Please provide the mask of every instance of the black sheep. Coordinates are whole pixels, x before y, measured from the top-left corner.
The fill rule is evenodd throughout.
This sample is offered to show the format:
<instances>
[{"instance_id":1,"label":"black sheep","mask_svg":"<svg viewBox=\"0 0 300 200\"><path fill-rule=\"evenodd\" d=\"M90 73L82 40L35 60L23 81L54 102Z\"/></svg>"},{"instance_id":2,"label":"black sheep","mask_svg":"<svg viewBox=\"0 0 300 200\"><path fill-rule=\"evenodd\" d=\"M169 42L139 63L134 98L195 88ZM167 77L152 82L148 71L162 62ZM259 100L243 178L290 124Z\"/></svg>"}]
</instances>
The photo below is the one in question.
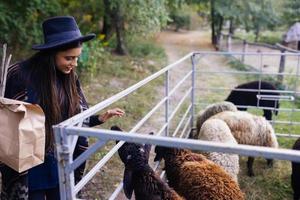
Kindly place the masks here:
<instances>
[{"instance_id":1,"label":"black sheep","mask_svg":"<svg viewBox=\"0 0 300 200\"><path fill-rule=\"evenodd\" d=\"M179 195L164 182L160 178L153 170L148 164L149 156L151 145L146 144L144 145L126 142L122 146L118 151L119 156L125 166L123 181L123 186L124 192L127 198L130 199L134 190L136 200L184 200ZM115 126L110 129L121 131L121 129Z\"/></svg>"},{"instance_id":2,"label":"black sheep","mask_svg":"<svg viewBox=\"0 0 300 200\"><path fill-rule=\"evenodd\" d=\"M228 97L227 97L225 101L229 101L238 106L257 106L258 104L257 94L264 95L280 95L279 93L275 92L267 91L267 92L249 91L238 91L232 90ZM261 81L261 85L259 87L259 81L251 81L253 82L248 82L237 86L235 89L249 89L258 90L259 88L262 90L277 90L275 86L274 85L270 83L265 81ZM278 109L279 107L279 101L277 100L260 100L259 102L259 106L261 107L274 108ZM268 120L272 120L272 110L268 109L263 109L264 115L264 117ZM246 108L238 108L238 110L245 111L248 109ZM274 114L276 115L278 114L278 110L274 110Z\"/></svg>"},{"instance_id":3,"label":"black sheep","mask_svg":"<svg viewBox=\"0 0 300 200\"><path fill-rule=\"evenodd\" d=\"M292 168L291 183L294 193L294 200L300 200L300 163L294 162L292 162ZM300 150L300 138L298 138L298 139L295 143L293 147L294 150Z\"/></svg>"}]
</instances>

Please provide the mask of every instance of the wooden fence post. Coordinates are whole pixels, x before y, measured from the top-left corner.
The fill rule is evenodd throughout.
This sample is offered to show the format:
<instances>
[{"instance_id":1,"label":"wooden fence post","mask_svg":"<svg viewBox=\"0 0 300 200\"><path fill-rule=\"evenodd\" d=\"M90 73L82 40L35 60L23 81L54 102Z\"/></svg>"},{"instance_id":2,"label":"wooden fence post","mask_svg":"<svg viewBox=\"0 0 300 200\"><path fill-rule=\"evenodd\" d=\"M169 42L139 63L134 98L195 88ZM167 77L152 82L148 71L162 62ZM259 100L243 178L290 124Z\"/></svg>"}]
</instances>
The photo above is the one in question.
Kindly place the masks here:
<instances>
[{"instance_id":1,"label":"wooden fence post","mask_svg":"<svg viewBox=\"0 0 300 200\"><path fill-rule=\"evenodd\" d=\"M278 78L277 78L279 83L282 83L283 81L283 77L282 73L283 73L285 69L285 65L286 57L284 54L282 54L280 58L280 62L278 74ZM280 53L285 53L287 51L284 49L279 50L282 52Z\"/></svg>"},{"instance_id":2,"label":"wooden fence post","mask_svg":"<svg viewBox=\"0 0 300 200\"><path fill-rule=\"evenodd\" d=\"M245 54L247 51L247 47L248 45L246 40L243 40L243 47L242 52L243 52L241 60L242 63L246 62L245 61Z\"/></svg>"}]
</instances>

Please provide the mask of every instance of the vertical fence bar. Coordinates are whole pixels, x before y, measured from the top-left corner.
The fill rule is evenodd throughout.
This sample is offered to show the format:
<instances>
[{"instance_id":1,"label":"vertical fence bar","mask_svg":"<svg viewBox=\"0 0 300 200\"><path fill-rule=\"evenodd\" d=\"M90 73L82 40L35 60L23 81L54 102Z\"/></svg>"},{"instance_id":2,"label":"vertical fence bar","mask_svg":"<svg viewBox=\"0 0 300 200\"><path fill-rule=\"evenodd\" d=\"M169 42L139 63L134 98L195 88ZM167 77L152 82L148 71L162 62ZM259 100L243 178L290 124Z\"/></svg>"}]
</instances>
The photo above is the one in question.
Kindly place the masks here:
<instances>
[{"instance_id":1,"label":"vertical fence bar","mask_svg":"<svg viewBox=\"0 0 300 200\"><path fill-rule=\"evenodd\" d=\"M192 84L191 97L191 120L190 124L191 128L191 131L193 131L194 119L195 109L195 105L194 107L195 103L195 73L196 75L195 70L196 70L195 63L195 55L194 53L191 57L192 71L192 76L191 74L192 79L191 84Z\"/></svg>"},{"instance_id":2,"label":"vertical fence bar","mask_svg":"<svg viewBox=\"0 0 300 200\"><path fill-rule=\"evenodd\" d=\"M168 73L170 73L168 69L165 73L165 95L167 99L165 103L165 123L167 123L167 125L165 129L165 136L169 136L169 123L168 125L169 117L169 88L170 76L169 78L170 74Z\"/></svg>"},{"instance_id":3,"label":"vertical fence bar","mask_svg":"<svg viewBox=\"0 0 300 200\"><path fill-rule=\"evenodd\" d=\"M297 62L296 77L294 82L293 80L294 86L293 86L295 93L295 98L297 98L297 88L299 80L299 72L300 68L299 70L300 64L300 57L298 54L297 58ZM298 102L294 100L292 108L291 117L290 119L292 120L293 119L293 115L296 111L295 110L297 107L296 102ZM292 130L292 126L293 125L289 126L289 136L291 136L292 135L291 130ZM293 134L295 134L294 132Z\"/></svg>"},{"instance_id":4,"label":"vertical fence bar","mask_svg":"<svg viewBox=\"0 0 300 200\"><path fill-rule=\"evenodd\" d=\"M74 182L74 171L70 173L69 168L73 160L72 155L73 155L70 148L71 146L69 142L68 144L68 138L67 134L65 134L66 129L62 127L56 127L55 129L54 127L55 135L55 140L57 145L58 145L56 149L59 150L57 154L57 159L61 164L58 163L58 167L59 175L62 179L60 179L64 181L60 181L60 195L62 200L64 200L75 199L76 197L75 193L73 192L75 187Z\"/></svg>"},{"instance_id":5,"label":"vertical fence bar","mask_svg":"<svg viewBox=\"0 0 300 200\"><path fill-rule=\"evenodd\" d=\"M258 94L260 97L261 87L261 83L262 79L261 75L263 71L262 68L263 70L263 55L261 51L258 52L260 53L259 56L260 56L259 63L259 73L258 82L259 80L258 85ZM257 107L261 106L260 105L260 101L261 99L257 97Z\"/></svg>"},{"instance_id":6,"label":"vertical fence bar","mask_svg":"<svg viewBox=\"0 0 300 200\"><path fill-rule=\"evenodd\" d=\"M63 200L67 200L67 195L66 197L67 192L67 188L66 184L65 173L66 168L65 167L61 152L63 152L63 141L62 132L62 128L58 127L53 128L54 132L56 147L56 154L58 165L58 173L59 177L60 199Z\"/></svg>"},{"instance_id":7,"label":"vertical fence bar","mask_svg":"<svg viewBox=\"0 0 300 200\"><path fill-rule=\"evenodd\" d=\"M231 38L231 34L228 34L227 41L227 51L230 52L231 52L231 41L232 43Z\"/></svg>"},{"instance_id":8,"label":"vertical fence bar","mask_svg":"<svg viewBox=\"0 0 300 200\"><path fill-rule=\"evenodd\" d=\"M245 40L243 40L243 47L242 51L243 53L241 58L241 62L244 63L245 63L245 54L247 50L247 41Z\"/></svg>"},{"instance_id":9,"label":"vertical fence bar","mask_svg":"<svg viewBox=\"0 0 300 200\"><path fill-rule=\"evenodd\" d=\"M281 49L281 54L282 52L280 59L279 71L277 72L279 73L278 77L278 81L281 85L283 82L283 77L282 73L284 72L285 68L285 64L286 56L284 54L286 50L285 49Z\"/></svg>"}]
</instances>

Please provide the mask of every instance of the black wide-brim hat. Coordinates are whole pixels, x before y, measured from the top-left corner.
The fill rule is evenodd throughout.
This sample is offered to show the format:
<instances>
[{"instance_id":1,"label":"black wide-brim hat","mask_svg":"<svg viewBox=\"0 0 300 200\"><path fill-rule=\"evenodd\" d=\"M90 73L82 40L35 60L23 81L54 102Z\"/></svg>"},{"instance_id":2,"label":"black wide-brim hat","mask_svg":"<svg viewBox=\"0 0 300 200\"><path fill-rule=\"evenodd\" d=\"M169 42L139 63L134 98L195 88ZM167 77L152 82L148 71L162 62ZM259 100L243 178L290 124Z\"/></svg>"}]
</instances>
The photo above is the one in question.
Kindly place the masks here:
<instances>
[{"instance_id":1,"label":"black wide-brim hat","mask_svg":"<svg viewBox=\"0 0 300 200\"><path fill-rule=\"evenodd\" d=\"M33 45L32 48L34 50L47 50L62 47L65 45L70 44L74 42L85 42L90 40L94 38L96 36L93 33L82 36L82 35L74 18L70 16L58 16L60 17L56 17L50 18L44 21L42 25L43 29L44 37L44 44L37 45Z\"/></svg>"}]
</instances>

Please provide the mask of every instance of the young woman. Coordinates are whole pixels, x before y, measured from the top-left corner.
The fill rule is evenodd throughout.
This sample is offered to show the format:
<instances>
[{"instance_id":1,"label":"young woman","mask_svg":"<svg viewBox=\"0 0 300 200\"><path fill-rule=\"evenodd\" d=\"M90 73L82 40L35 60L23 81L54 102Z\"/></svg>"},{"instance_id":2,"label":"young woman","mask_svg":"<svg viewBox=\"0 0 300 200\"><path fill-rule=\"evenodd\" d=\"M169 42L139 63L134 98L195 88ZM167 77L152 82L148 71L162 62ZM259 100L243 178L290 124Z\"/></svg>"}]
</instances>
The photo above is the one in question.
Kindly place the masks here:
<instances>
[{"instance_id":1,"label":"young woman","mask_svg":"<svg viewBox=\"0 0 300 200\"><path fill-rule=\"evenodd\" d=\"M6 166L1 167L2 177L2 190L1 199L25 199L42 200L59 199L59 188L57 162L54 153L54 135L51 127L75 115L88 108L88 106L80 86L80 83L75 72L77 62L82 50L82 43L90 40L94 38L95 34L90 34L82 36L74 18L67 16L49 18L43 22L44 44L40 45L35 45L31 48L38 51L32 57L9 68L5 97L24 101L40 105L45 114L46 141L45 150L46 154L44 163L33 168L26 172L20 174ZM123 116L125 112L121 109L115 108L105 112L104 114L92 116L85 122L84 126L94 126L102 123L114 116ZM88 144L87 138L79 136L73 157L77 157L87 148ZM84 163L75 172L75 181L78 182L81 178L84 168Z\"/></svg>"}]
</instances>

